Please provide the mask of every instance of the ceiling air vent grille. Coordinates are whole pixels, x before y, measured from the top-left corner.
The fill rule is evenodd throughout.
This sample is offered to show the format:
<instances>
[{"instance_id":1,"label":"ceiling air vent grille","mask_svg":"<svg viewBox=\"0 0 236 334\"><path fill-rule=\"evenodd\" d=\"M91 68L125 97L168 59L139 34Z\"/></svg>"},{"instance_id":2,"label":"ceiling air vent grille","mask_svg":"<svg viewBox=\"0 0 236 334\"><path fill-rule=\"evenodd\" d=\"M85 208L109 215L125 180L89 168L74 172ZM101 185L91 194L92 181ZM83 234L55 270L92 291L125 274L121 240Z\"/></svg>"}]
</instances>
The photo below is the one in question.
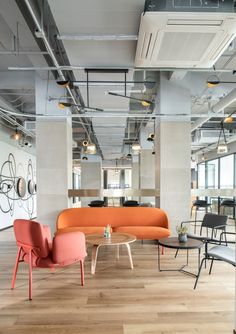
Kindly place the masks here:
<instances>
[{"instance_id":1,"label":"ceiling air vent grille","mask_svg":"<svg viewBox=\"0 0 236 334\"><path fill-rule=\"evenodd\" d=\"M215 37L214 33L189 32L168 32L164 33L161 43L159 51L157 55L156 61L169 61L173 62L177 60L178 61L188 61L186 62L195 61L200 61L204 52L208 47L212 41ZM173 54L173 49L175 51Z\"/></svg>"}]
</instances>

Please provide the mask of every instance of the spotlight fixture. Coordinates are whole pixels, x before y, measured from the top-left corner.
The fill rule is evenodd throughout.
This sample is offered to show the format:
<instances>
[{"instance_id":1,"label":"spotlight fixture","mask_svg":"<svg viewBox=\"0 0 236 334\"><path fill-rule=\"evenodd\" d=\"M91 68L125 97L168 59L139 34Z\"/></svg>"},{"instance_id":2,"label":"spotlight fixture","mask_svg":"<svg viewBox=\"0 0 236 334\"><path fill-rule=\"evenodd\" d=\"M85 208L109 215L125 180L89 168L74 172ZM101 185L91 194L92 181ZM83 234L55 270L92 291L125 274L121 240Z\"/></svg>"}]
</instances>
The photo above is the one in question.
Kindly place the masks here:
<instances>
[{"instance_id":1,"label":"spotlight fixture","mask_svg":"<svg viewBox=\"0 0 236 334\"><path fill-rule=\"evenodd\" d=\"M132 154L128 153L126 156L127 159L131 159L132 158Z\"/></svg>"},{"instance_id":2,"label":"spotlight fixture","mask_svg":"<svg viewBox=\"0 0 236 334\"><path fill-rule=\"evenodd\" d=\"M217 154L226 154L228 151L227 143L224 129L224 123L225 122L221 121L221 128L218 140L217 147ZM220 144L221 135L223 135L224 143Z\"/></svg>"},{"instance_id":3,"label":"spotlight fixture","mask_svg":"<svg viewBox=\"0 0 236 334\"><path fill-rule=\"evenodd\" d=\"M139 143L136 143L132 144L132 150L137 151L138 151L142 148L141 147Z\"/></svg>"},{"instance_id":4,"label":"spotlight fixture","mask_svg":"<svg viewBox=\"0 0 236 334\"><path fill-rule=\"evenodd\" d=\"M208 78L207 83L208 88L210 88L214 87L220 83L220 80L218 76L216 75L212 75Z\"/></svg>"},{"instance_id":5,"label":"spotlight fixture","mask_svg":"<svg viewBox=\"0 0 236 334\"><path fill-rule=\"evenodd\" d=\"M155 155L155 151L152 151L152 155Z\"/></svg>"},{"instance_id":6,"label":"spotlight fixture","mask_svg":"<svg viewBox=\"0 0 236 334\"><path fill-rule=\"evenodd\" d=\"M151 103L149 101L143 100L142 99L141 104L145 107L151 106L150 105Z\"/></svg>"},{"instance_id":7,"label":"spotlight fixture","mask_svg":"<svg viewBox=\"0 0 236 334\"><path fill-rule=\"evenodd\" d=\"M84 106L84 107L80 105L67 102L59 102L58 105L58 107L62 109L74 106L76 106L82 109L88 109L98 111L104 111L104 110L100 108L96 108Z\"/></svg>"},{"instance_id":8,"label":"spotlight fixture","mask_svg":"<svg viewBox=\"0 0 236 334\"><path fill-rule=\"evenodd\" d=\"M88 146L89 142L86 140L85 139L82 143L83 146L86 147Z\"/></svg>"},{"instance_id":9,"label":"spotlight fixture","mask_svg":"<svg viewBox=\"0 0 236 334\"><path fill-rule=\"evenodd\" d=\"M149 134L149 135L147 139L147 141L153 142L154 141L154 137L155 137L154 133L153 133Z\"/></svg>"},{"instance_id":10,"label":"spotlight fixture","mask_svg":"<svg viewBox=\"0 0 236 334\"><path fill-rule=\"evenodd\" d=\"M228 124L233 123L233 117L231 116L229 116L224 119L224 123L230 123Z\"/></svg>"},{"instance_id":11,"label":"spotlight fixture","mask_svg":"<svg viewBox=\"0 0 236 334\"><path fill-rule=\"evenodd\" d=\"M15 133L11 135L11 139L15 140L16 141L20 140L22 136L20 132L19 134L17 127L15 130Z\"/></svg>"},{"instance_id":12,"label":"spotlight fixture","mask_svg":"<svg viewBox=\"0 0 236 334\"><path fill-rule=\"evenodd\" d=\"M88 160L88 159L85 155L84 157L83 155L82 160Z\"/></svg>"},{"instance_id":13,"label":"spotlight fixture","mask_svg":"<svg viewBox=\"0 0 236 334\"><path fill-rule=\"evenodd\" d=\"M232 117L236 112L236 110L232 112L232 113L225 117L226 118L222 121L225 123L229 124L233 123L233 117Z\"/></svg>"},{"instance_id":14,"label":"spotlight fixture","mask_svg":"<svg viewBox=\"0 0 236 334\"><path fill-rule=\"evenodd\" d=\"M66 108L66 107L65 103L61 102L59 102L58 105L59 108L62 109Z\"/></svg>"},{"instance_id":15,"label":"spotlight fixture","mask_svg":"<svg viewBox=\"0 0 236 334\"><path fill-rule=\"evenodd\" d=\"M207 81L207 84L208 88L211 88L216 86L220 84L235 84L236 82L230 81L221 81L217 75L213 75L209 77ZM236 71L233 71L233 74L235 74L234 72Z\"/></svg>"},{"instance_id":16,"label":"spotlight fixture","mask_svg":"<svg viewBox=\"0 0 236 334\"><path fill-rule=\"evenodd\" d=\"M62 80L59 79L56 81L59 86L64 87L68 87L69 85L69 80L61 79Z\"/></svg>"}]
</instances>

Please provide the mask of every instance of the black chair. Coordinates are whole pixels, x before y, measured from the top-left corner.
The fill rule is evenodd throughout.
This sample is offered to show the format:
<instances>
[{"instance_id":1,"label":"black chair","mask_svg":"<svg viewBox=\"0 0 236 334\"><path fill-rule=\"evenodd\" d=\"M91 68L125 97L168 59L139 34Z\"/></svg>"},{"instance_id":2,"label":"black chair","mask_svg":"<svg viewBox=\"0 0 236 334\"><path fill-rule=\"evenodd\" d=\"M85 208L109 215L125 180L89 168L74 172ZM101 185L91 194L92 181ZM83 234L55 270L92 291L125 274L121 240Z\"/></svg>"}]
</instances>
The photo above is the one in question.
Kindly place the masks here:
<instances>
[{"instance_id":1,"label":"black chair","mask_svg":"<svg viewBox=\"0 0 236 334\"><path fill-rule=\"evenodd\" d=\"M194 201L191 208L191 216L189 217L192 217L192 213L194 208L195 208L195 221L197 218L197 211L201 210L201 209L205 210L205 213L207 213L209 208L212 213L211 203L209 203L205 200L200 200L198 199Z\"/></svg>"},{"instance_id":2,"label":"black chair","mask_svg":"<svg viewBox=\"0 0 236 334\"><path fill-rule=\"evenodd\" d=\"M197 285L201 272L204 261L211 260L211 266L210 264L209 274L211 274L213 265L213 263L215 260L219 261L223 261L228 263L234 266L235 267L236 266L235 259L235 249L228 246L228 244L232 243L235 244L235 239L234 241L223 241L223 237L225 236L225 240L226 240L226 235L234 235L235 237L235 233L222 231L220 238L220 244L213 247L206 252L204 257L201 262L198 273L196 277L195 285L194 286L194 290L197 286Z\"/></svg>"},{"instance_id":3,"label":"black chair","mask_svg":"<svg viewBox=\"0 0 236 334\"><path fill-rule=\"evenodd\" d=\"M225 231L228 217L225 215L220 215L208 213L206 213L202 221L186 221L181 223L181 226L188 224L194 223L195 225L194 230L194 234L188 233L187 236L189 238L199 240L205 243L205 253L207 253L207 251L208 243L215 244L219 244L221 239L217 237L217 232L220 231ZM200 229L199 234L196 234L196 222L200 222ZM225 241L227 241L226 238Z\"/></svg>"},{"instance_id":4,"label":"black chair","mask_svg":"<svg viewBox=\"0 0 236 334\"><path fill-rule=\"evenodd\" d=\"M128 200L124 202L123 205L125 207L135 207L139 206L139 203L137 201L133 200Z\"/></svg>"},{"instance_id":5,"label":"black chair","mask_svg":"<svg viewBox=\"0 0 236 334\"><path fill-rule=\"evenodd\" d=\"M88 205L90 207L104 207L105 206L105 202L101 200L93 200L95 201L91 201Z\"/></svg>"},{"instance_id":6,"label":"black chair","mask_svg":"<svg viewBox=\"0 0 236 334\"><path fill-rule=\"evenodd\" d=\"M228 208L232 208L233 210L233 219L235 219L235 211L236 203L234 199L223 199L220 204L220 210L221 208L220 212L224 214L225 214L225 209Z\"/></svg>"}]
</instances>

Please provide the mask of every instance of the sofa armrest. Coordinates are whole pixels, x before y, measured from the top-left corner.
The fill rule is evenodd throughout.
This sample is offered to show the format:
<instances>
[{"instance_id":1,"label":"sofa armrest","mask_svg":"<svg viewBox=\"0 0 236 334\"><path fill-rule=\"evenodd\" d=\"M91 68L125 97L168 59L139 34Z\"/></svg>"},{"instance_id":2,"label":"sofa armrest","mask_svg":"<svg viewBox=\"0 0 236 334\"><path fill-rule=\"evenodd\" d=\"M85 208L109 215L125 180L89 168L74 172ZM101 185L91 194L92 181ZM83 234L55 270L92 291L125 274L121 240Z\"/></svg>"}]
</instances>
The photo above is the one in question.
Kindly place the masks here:
<instances>
[{"instance_id":1,"label":"sofa armrest","mask_svg":"<svg viewBox=\"0 0 236 334\"><path fill-rule=\"evenodd\" d=\"M71 233L60 234L56 235L53 240L53 247L52 251L53 261L55 263L62 264L68 263L73 261L74 262L82 260L86 257L87 253L86 252L86 248L85 237L84 233L80 232L69 232Z\"/></svg>"}]
</instances>

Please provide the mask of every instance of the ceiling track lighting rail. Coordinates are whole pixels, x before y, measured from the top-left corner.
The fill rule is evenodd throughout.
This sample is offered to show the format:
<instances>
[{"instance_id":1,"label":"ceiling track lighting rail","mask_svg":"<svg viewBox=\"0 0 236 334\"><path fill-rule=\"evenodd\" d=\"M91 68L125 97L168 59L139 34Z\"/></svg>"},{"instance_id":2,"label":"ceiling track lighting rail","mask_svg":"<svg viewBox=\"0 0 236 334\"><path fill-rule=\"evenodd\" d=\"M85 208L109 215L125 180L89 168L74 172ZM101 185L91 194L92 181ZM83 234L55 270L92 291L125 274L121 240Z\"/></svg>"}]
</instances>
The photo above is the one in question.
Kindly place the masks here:
<instances>
[{"instance_id":1,"label":"ceiling track lighting rail","mask_svg":"<svg viewBox=\"0 0 236 334\"><path fill-rule=\"evenodd\" d=\"M100 84L98 83L117 84L125 84L125 81L121 80L91 80L90 79L89 84L93 84L95 83ZM78 84L82 84L87 83L87 80L76 81L62 80L58 80L57 83L58 85L63 86L64 86L76 83ZM156 82L154 81L126 81L126 84L156 84Z\"/></svg>"},{"instance_id":2,"label":"ceiling track lighting rail","mask_svg":"<svg viewBox=\"0 0 236 334\"><path fill-rule=\"evenodd\" d=\"M212 75L208 78L207 83L208 88L211 88L216 86L220 84L236 84L236 81L221 81L219 77L216 75ZM231 71L234 76L236 72L234 69L233 73L231 69Z\"/></svg>"},{"instance_id":3,"label":"ceiling track lighting rail","mask_svg":"<svg viewBox=\"0 0 236 334\"><path fill-rule=\"evenodd\" d=\"M59 107L63 109L63 108L67 108L75 106L81 108L80 110L84 110L87 109L96 111L100 111L100 112L104 111L103 109L99 108L84 106L84 107L80 105L67 102L61 102L61 100L58 104Z\"/></svg>"},{"instance_id":4,"label":"ceiling track lighting rail","mask_svg":"<svg viewBox=\"0 0 236 334\"><path fill-rule=\"evenodd\" d=\"M144 107L149 107L147 106L153 105L153 102L149 100L136 98L125 95L120 94L112 92L109 91L108 94L110 95L126 98L128 99L137 101L141 103Z\"/></svg>"}]
</instances>

